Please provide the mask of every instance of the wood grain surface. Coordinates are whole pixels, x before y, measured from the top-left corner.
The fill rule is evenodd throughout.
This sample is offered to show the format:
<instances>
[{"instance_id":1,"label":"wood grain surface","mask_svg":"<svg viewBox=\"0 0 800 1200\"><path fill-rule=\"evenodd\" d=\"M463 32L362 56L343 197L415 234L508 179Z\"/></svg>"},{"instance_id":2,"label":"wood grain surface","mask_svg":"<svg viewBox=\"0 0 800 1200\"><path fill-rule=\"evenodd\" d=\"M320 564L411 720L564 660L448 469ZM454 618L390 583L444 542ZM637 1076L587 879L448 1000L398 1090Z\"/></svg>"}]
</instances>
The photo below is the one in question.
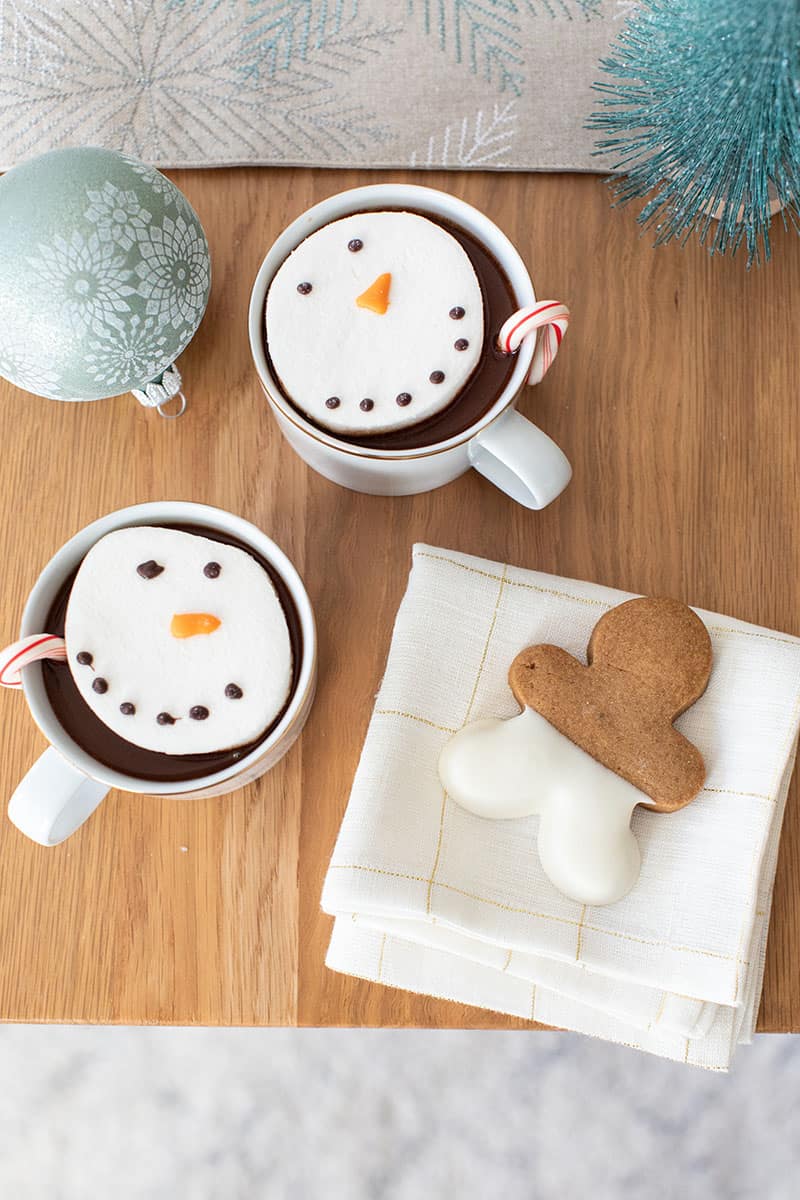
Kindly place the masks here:
<instances>
[{"instance_id":1,"label":"wood grain surface","mask_svg":"<svg viewBox=\"0 0 800 1200\"><path fill-rule=\"evenodd\" d=\"M743 261L713 260L698 245L654 251L628 211L613 211L603 181L594 176L378 173L242 169L171 173L199 213L211 243L215 273L210 307L198 335L181 361L191 408L180 421L166 423L127 396L94 404L61 404L29 396L0 381L3 463L0 543L3 640L15 638L24 600L41 567L71 533L107 511L145 499L178 498L214 503L255 521L288 551L305 578L320 626L321 664L318 697L304 735L280 765L257 783L224 799L180 802L115 793L77 834L57 849L38 848L0 818L0 1018L8 1020L153 1023L527 1027L525 1023L328 973L323 962L331 922L318 911L322 881L363 739L415 539L635 591L660 593L800 635L800 541L796 305L800 289L800 240L778 231L771 265L747 274ZM248 290L274 236L306 207L329 194L374 178L402 178L448 189L488 212L516 242L531 269L538 295L566 300L574 318L557 366L521 405L564 448L575 468L568 492L541 514L520 509L474 473L428 496L389 500L347 492L312 474L279 438L250 364L246 332ZM760 1027L800 1030L800 817L793 787L781 846ZM6 797L44 746L19 693L0 693L2 795Z\"/></svg>"}]
</instances>

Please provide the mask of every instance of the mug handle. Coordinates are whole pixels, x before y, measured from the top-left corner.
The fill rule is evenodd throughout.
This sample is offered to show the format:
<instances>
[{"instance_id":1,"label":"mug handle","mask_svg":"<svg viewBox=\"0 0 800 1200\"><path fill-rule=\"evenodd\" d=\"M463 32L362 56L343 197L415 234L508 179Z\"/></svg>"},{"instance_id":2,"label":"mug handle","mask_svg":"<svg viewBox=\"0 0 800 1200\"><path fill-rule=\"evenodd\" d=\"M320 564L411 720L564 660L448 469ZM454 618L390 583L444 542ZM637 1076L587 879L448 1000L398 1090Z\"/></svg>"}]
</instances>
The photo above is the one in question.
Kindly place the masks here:
<instances>
[{"instance_id":1,"label":"mug handle","mask_svg":"<svg viewBox=\"0 0 800 1200\"><path fill-rule=\"evenodd\" d=\"M26 836L42 846L54 846L60 844L80 827L95 810L109 790L108 786L93 779L71 765L51 746L40 757L18 785L11 798L8 809L9 820Z\"/></svg>"},{"instance_id":2,"label":"mug handle","mask_svg":"<svg viewBox=\"0 0 800 1200\"><path fill-rule=\"evenodd\" d=\"M537 510L544 508L562 492L571 479L572 471L569 461L555 442L511 406L506 412L472 438L468 446L469 458L472 466L513 499L527 508Z\"/></svg>"}]
</instances>

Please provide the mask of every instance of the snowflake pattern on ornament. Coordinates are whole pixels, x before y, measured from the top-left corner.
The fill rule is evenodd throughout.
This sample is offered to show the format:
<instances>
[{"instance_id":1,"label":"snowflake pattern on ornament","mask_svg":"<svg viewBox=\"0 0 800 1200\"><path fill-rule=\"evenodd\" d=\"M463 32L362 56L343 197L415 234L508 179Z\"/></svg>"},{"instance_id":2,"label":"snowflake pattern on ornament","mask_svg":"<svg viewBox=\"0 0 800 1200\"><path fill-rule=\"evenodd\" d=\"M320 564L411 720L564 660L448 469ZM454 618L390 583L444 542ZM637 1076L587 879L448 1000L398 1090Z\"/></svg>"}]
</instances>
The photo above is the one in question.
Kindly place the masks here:
<instances>
[{"instance_id":1,"label":"snowflake pattern on ornament","mask_svg":"<svg viewBox=\"0 0 800 1200\"><path fill-rule=\"evenodd\" d=\"M183 325L194 326L202 314L209 284L209 270L206 246L196 227L188 223L180 212L175 219L165 214L162 227L152 227L140 238L139 247L142 257L135 270L139 278L138 292L147 300L146 312L178 329Z\"/></svg>"},{"instance_id":2,"label":"snowflake pattern on ornament","mask_svg":"<svg viewBox=\"0 0 800 1200\"><path fill-rule=\"evenodd\" d=\"M121 378L132 380L130 386L138 386L155 378L164 368L164 358L168 339L160 330L159 322L153 317L142 318L135 313L123 329L102 331L103 335L88 340L85 358L87 369L94 380L102 386L117 387Z\"/></svg>"},{"instance_id":3,"label":"snowflake pattern on ornament","mask_svg":"<svg viewBox=\"0 0 800 1200\"><path fill-rule=\"evenodd\" d=\"M141 178L159 195L164 199L165 205L170 206L176 206L181 194L168 178L147 164L127 154L120 155L130 167L133 172Z\"/></svg>"},{"instance_id":4,"label":"snowflake pattern on ornament","mask_svg":"<svg viewBox=\"0 0 800 1200\"><path fill-rule=\"evenodd\" d=\"M92 331L102 340L112 332L116 337L129 325L134 336L131 297L140 296L146 301L145 313L178 330L195 328L204 310L210 278L206 244L196 225L179 211L175 218L165 213L161 224L152 224L151 214L140 205L134 193L106 183L101 191L86 191L90 204L83 215L96 227L88 238L76 231L68 241L56 235L50 245L39 243L37 256L28 258L29 266L63 304L77 330ZM102 341L93 347L97 353L102 347Z\"/></svg>"},{"instance_id":5,"label":"snowflake pattern on ornament","mask_svg":"<svg viewBox=\"0 0 800 1200\"><path fill-rule=\"evenodd\" d=\"M102 239L96 231L87 238L75 230L69 240L56 235L50 244L39 243L37 256L27 258L31 269L52 292L55 300L63 306L77 330L87 330L107 324L117 328L121 325L118 314L130 312L128 299L137 289L128 282L134 273L125 267L126 257L115 242Z\"/></svg>"},{"instance_id":6,"label":"snowflake pattern on ornament","mask_svg":"<svg viewBox=\"0 0 800 1200\"><path fill-rule=\"evenodd\" d=\"M142 207L134 191L120 189L107 180L101 190L88 190L87 195L91 203L85 214L86 219L96 226L98 235L102 241L113 241L125 250L129 250L140 236L146 233L151 220L151 213ZM156 173L147 168L150 183Z\"/></svg>"}]
</instances>

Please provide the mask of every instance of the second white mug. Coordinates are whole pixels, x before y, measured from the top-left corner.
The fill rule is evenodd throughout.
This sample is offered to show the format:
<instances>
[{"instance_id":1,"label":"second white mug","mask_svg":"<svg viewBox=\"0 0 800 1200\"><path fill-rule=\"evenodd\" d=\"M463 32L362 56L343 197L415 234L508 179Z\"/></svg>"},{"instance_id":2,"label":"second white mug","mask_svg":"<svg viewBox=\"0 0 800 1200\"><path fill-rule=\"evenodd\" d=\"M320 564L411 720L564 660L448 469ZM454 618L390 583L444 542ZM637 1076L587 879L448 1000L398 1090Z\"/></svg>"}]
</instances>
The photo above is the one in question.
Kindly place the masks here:
<instances>
[{"instance_id":1,"label":"second white mug","mask_svg":"<svg viewBox=\"0 0 800 1200\"><path fill-rule=\"evenodd\" d=\"M299 735L309 715L315 691L317 664L317 636L310 601L296 569L280 548L258 528L234 514L202 504L179 501L142 503L113 512L91 523L68 540L43 569L30 594L22 617L21 638L46 631L48 613L60 589L97 541L110 532L131 526L168 524L195 526L235 540L269 563L283 583L297 615L301 648L294 691L276 727L250 752L231 765L194 778L157 781L128 775L97 760L62 727L51 705L39 663L26 667L20 682L32 716L50 744L18 786L9 804L9 818L23 834L42 845L55 846L67 838L88 818L113 786L125 791L183 799L197 799L226 794L260 777L285 755Z\"/></svg>"}]
</instances>

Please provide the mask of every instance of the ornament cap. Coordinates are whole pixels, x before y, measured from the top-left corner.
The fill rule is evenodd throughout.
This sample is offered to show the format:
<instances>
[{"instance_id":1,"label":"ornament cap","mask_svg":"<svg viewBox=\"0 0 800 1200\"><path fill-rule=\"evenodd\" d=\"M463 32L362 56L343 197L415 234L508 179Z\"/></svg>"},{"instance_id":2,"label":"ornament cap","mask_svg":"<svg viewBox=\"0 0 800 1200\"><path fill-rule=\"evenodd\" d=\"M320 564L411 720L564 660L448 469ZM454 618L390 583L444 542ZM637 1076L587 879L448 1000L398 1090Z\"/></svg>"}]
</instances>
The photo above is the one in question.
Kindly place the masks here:
<instances>
[{"instance_id":1,"label":"ornament cap","mask_svg":"<svg viewBox=\"0 0 800 1200\"><path fill-rule=\"evenodd\" d=\"M159 415L165 419L176 419L184 414L187 406L187 401L182 389L182 379L176 365L172 364L163 373L159 379L148 383L141 389L131 389L133 395L143 406L156 409ZM176 397L180 398L177 411L167 413L164 406Z\"/></svg>"}]
</instances>

